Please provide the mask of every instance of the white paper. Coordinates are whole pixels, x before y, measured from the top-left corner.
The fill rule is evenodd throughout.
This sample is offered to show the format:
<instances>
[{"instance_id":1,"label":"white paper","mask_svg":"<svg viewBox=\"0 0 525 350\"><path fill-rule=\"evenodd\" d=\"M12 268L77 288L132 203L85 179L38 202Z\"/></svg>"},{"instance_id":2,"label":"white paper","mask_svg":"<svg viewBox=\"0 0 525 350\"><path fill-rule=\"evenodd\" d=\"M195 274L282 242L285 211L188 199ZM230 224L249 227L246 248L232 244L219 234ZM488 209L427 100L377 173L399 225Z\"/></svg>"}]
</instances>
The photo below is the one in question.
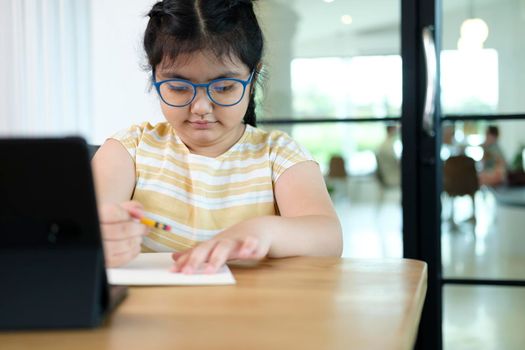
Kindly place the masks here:
<instances>
[{"instance_id":1,"label":"white paper","mask_svg":"<svg viewBox=\"0 0 525 350\"><path fill-rule=\"evenodd\" d=\"M224 285L235 284L236 282L229 268L225 265L219 269L216 273L212 274L199 273L189 274L175 273L170 271L174 264L170 253L142 253L125 266L106 269L108 278L110 284L115 285L218 285Z\"/></svg>"}]
</instances>

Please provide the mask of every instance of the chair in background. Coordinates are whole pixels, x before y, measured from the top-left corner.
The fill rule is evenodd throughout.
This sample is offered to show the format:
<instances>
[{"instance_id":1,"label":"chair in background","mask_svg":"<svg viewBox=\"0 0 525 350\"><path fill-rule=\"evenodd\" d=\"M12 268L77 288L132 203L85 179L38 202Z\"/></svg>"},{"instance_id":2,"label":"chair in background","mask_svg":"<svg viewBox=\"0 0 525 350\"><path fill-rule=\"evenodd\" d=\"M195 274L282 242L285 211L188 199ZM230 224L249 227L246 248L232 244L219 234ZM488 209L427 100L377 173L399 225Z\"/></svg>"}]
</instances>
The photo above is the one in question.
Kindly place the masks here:
<instances>
[{"instance_id":1,"label":"chair in background","mask_svg":"<svg viewBox=\"0 0 525 350\"><path fill-rule=\"evenodd\" d=\"M337 178L346 178L347 174L345 166L345 162L343 157L337 155L331 157L329 165L329 172L328 176L330 177Z\"/></svg>"},{"instance_id":2,"label":"chair in background","mask_svg":"<svg viewBox=\"0 0 525 350\"><path fill-rule=\"evenodd\" d=\"M335 155L330 158L328 175L327 176L327 181L329 188L331 188L334 193L338 194L342 194L346 196L348 194L347 181L348 176L345 165L345 161L343 157L339 155Z\"/></svg>"},{"instance_id":3,"label":"chair in background","mask_svg":"<svg viewBox=\"0 0 525 350\"><path fill-rule=\"evenodd\" d=\"M443 190L451 199L450 207L451 206L450 220L454 224L454 199L455 197L468 195L472 200L472 215L471 220L476 221L475 212L476 212L475 199L475 193L480 189L478 177L475 165L475 161L471 158L465 155L451 156L444 162L443 171Z\"/></svg>"}]
</instances>

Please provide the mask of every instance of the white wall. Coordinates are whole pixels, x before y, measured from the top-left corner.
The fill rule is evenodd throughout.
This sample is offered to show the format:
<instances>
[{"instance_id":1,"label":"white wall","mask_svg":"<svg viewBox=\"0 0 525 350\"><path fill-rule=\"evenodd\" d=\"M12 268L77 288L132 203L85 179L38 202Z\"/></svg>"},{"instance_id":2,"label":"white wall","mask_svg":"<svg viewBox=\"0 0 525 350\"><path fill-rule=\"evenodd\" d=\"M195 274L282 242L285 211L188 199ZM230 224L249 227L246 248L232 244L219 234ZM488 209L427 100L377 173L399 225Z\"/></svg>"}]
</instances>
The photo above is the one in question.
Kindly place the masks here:
<instances>
[{"instance_id":1,"label":"white wall","mask_svg":"<svg viewBox=\"0 0 525 350\"><path fill-rule=\"evenodd\" d=\"M149 72L144 71L142 67L146 61L142 45L142 37L149 18L145 16L155 2L151 0L91 0L91 40L92 104L93 132L90 139L94 143L101 143L109 136L119 130L146 120L154 122L163 120L155 90L149 91Z\"/></svg>"},{"instance_id":2,"label":"white wall","mask_svg":"<svg viewBox=\"0 0 525 350\"><path fill-rule=\"evenodd\" d=\"M258 18L265 40L265 53L263 59L265 68L264 95L264 103L263 110L265 119L270 119L274 117L289 117L292 113L291 63L294 56L293 49L294 45L293 39L296 34L298 18L291 7L285 4L269 0L265 0L264 2L260 2L256 8Z\"/></svg>"},{"instance_id":3,"label":"white wall","mask_svg":"<svg viewBox=\"0 0 525 350\"><path fill-rule=\"evenodd\" d=\"M148 74L140 67L145 61L141 40L147 21L145 15L155 1L149 0L78 0L72 1L50 0L1 0L0 5L0 94L0 135L51 135L80 134L92 143L101 143L113 133L132 124L147 120L158 121L162 119L156 93L148 91Z\"/></svg>"}]
</instances>

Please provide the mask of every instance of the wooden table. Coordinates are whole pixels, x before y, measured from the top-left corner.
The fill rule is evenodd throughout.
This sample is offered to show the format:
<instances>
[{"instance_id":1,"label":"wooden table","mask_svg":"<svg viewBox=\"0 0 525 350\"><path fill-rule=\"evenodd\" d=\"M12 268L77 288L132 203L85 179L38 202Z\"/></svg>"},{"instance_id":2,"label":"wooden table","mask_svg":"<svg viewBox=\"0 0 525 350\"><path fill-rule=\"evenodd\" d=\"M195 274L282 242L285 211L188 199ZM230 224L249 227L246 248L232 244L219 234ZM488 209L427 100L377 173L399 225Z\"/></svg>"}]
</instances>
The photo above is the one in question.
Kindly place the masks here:
<instances>
[{"instance_id":1,"label":"wooden table","mask_svg":"<svg viewBox=\"0 0 525 350\"><path fill-rule=\"evenodd\" d=\"M143 350L164 349L240 349L244 350L265 349L346 349L409 349L413 347L426 290L427 269L425 263L413 260L392 259L386 260L354 260L350 259L298 257L294 258L265 260L256 266L231 266L238 283L233 286L182 287L151 287L131 288L129 296L101 328L90 330L0 333L0 349L68 349L139 349Z\"/></svg>"}]
</instances>

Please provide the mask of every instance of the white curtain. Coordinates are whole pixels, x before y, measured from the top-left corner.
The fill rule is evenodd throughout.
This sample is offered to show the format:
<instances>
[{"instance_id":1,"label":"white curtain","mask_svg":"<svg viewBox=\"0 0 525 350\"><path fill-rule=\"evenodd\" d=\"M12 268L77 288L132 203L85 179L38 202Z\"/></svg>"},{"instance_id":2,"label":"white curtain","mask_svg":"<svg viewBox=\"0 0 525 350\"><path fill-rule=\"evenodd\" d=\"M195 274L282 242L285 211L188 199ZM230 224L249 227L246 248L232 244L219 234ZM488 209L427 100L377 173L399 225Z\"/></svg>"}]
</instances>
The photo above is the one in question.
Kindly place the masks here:
<instances>
[{"instance_id":1,"label":"white curtain","mask_svg":"<svg viewBox=\"0 0 525 350\"><path fill-rule=\"evenodd\" d=\"M89 0L0 0L0 135L63 135L67 134L88 135L92 132L90 113L91 104L90 69L90 12Z\"/></svg>"}]
</instances>

